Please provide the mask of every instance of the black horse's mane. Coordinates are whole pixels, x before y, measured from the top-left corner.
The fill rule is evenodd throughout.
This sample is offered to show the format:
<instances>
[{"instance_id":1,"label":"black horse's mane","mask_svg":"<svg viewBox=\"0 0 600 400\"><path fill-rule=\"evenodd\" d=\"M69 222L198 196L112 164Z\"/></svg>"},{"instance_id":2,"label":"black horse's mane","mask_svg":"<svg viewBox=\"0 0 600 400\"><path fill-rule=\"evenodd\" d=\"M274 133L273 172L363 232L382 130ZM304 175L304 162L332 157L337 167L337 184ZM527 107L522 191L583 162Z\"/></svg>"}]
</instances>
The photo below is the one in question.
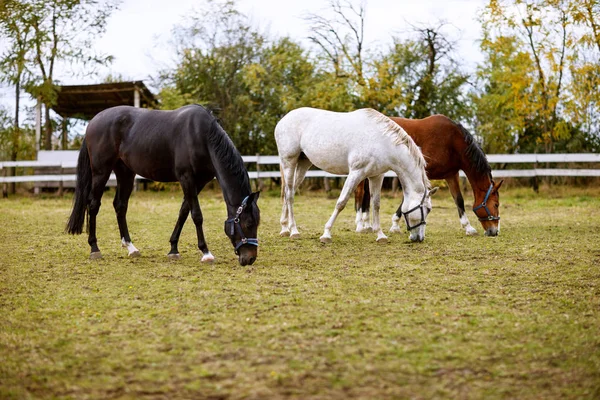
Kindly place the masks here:
<instances>
[{"instance_id":1,"label":"black horse's mane","mask_svg":"<svg viewBox=\"0 0 600 400\"><path fill-rule=\"evenodd\" d=\"M212 119L209 131L207 137L215 155L222 165L229 170L236 176L242 187L250 187L249 177L240 154L230 138L222 127L219 119L213 114L211 110L201 105L197 104L196 105L207 111L208 117Z\"/></svg>"},{"instance_id":2,"label":"black horse's mane","mask_svg":"<svg viewBox=\"0 0 600 400\"><path fill-rule=\"evenodd\" d=\"M466 157L471 161L471 163L474 167L475 171L481 174L487 174L491 178L491 168L488 162L485 154L478 143L467 129L459 123L456 123L463 135L464 140L467 145L465 152Z\"/></svg>"}]
</instances>

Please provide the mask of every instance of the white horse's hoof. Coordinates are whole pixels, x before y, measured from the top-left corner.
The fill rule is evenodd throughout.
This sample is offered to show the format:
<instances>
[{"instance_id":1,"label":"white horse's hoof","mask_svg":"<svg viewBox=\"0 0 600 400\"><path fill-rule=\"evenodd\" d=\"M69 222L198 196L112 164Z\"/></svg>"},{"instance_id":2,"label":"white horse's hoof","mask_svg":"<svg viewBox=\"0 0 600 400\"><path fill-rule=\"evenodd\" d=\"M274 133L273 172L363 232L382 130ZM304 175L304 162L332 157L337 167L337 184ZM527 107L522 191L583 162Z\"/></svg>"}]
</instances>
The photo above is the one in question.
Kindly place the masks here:
<instances>
[{"instance_id":1,"label":"white horse's hoof","mask_svg":"<svg viewBox=\"0 0 600 400\"><path fill-rule=\"evenodd\" d=\"M140 257L141 255L139 250L135 250L130 253L129 252L129 257L134 258Z\"/></svg>"},{"instance_id":2,"label":"white horse's hoof","mask_svg":"<svg viewBox=\"0 0 600 400\"><path fill-rule=\"evenodd\" d=\"M290 231L288 230L282 230L280 233L280 237L289 237L290 235Z\"/></svg>"},{"instance_id":3,"label":"white horse's hoof","mask_svg":"<svg viewBox=\"0 0 600 400\"><path fill-rule=\"evenodd\" d=\"M302 236L298 233L293 233L295 234L291 234L290 237L289 235L290 239L295 240L293 239L298 239Z\"/></svg>"},{"instance_id":4,"label":"white horse's hoof","mask_svg":"<svg viewBox=\"0 0 600 400\"><path fill-rule=\"evenodd\" d=\"M210 253L206 253L208 254L204 254L201 260L202 263L213 263L215 259L213 255Z\"/></svg>"},{"instance_id":5,"label":"white horse's hoof","mask_svg":"<svg viewBox=\"0 0 600 400\"><path fill-rule=\"evenodd\" d=\"M169 253L168 256L169 259L174 260L179 260L181 259L181 255L178 253Z\"/></svg>"},{"instance_id":6,"label":"white horse's hoof","mask_svg":"<svg viewBox=\"0 0 600 400\"><path fill-rule=\"evenodd\" d=\"M466 229L466 235L470 236L474 236L478 235L478 234L477 230L471 227L470 227Z\"/></svg>"},{"instance_id":7,"label":"white horse's hoof","mask_svg":"<svg viewBox=\"0 0 600 400\"><path fill-rule=\"evenodd\" d=\"M321 236L320 238L320 242L326 244L328 244L332 242L332 241L331 237L325 236Z\"/></svg>"},{"instance_id":8,"label":"white horse's hoof","mask_svg":"<svg viewBox=\"0 0 600 400\"><path fill-rule=\"evenodd\" d=\"M90 260L94 260L101 259L102 257L102 255L100 251L96 252L94 252L90 253Z\"/></svg>"},{"instance_id":9,"label":"white horse's hoof","mask_svg":"<svg viewBox=\"0 0 600 400\"><path fill-rule=\"evenodd\" d=\"M401 233L401 229L398 227L392 226L389 231L391 233Z\"/></svg>"},{"instance_id":10,"label":"white horse's hoof","mask_svg":"<svg viewBox=\"0 0 600 400\"><path fill-rule=\"evenodd\" d=\"M388 243L388 237L386 236L382 236L384 237L378 237L376 240L377 243L381 243L383 244Z\"/></svg>"}]
</instances>

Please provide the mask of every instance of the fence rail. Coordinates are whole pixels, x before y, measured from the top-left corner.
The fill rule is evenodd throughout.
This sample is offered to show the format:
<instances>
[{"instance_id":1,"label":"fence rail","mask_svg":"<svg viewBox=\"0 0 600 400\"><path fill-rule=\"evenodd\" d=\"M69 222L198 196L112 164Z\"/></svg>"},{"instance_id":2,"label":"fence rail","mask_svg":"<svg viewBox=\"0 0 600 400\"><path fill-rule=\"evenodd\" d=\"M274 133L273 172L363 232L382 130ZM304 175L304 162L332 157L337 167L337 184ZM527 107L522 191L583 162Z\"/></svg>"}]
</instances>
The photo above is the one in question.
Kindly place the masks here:
<instances>
[{"instance_id":1,"label":"fence rail","mask_svg":"<svg viewBox=\"0 0 600 400\"><path fill-rule=\"evenodd\" d=\"M75 182L77 177L74 173L77 163L78 151L39 151L38 160L10 161L0 162L0 181L3 185L3 190L6 194L6 184L11 183L59 183L62 188L62 183ZM487 155L488 162L493 165L505 164L594 163L600 163L600 153L568 153L566 154L493 154ZM492 175L499 178L510 177L514 178L529 177L548 177L552 176L569 177L600 177L600 168L595 169L567 168L538 168L536 164L534 168L526 169L493 169ZM275 170L262 171L260 166L275 165L279 166L279 157L272 155L255 155L251 156L243 156L244 163L256 165L249 173L250 179L263 179L280 176L279 167ZM309 170L306 175L308 178L343 177L344 175L331 174L321 170ZM14 174L14 176L8 176L7 171L12 168L34 169L34 174ZM58 173L41 173L41 171L52 168ZM112 173L109 183L114 184L116 178ZM137 175L136 180L141 181L145 180L144 176ZM394 173L390 171L384 176L395 177ZM461 176L465 176L461 170Z\"/></svg>"}]
</instances>

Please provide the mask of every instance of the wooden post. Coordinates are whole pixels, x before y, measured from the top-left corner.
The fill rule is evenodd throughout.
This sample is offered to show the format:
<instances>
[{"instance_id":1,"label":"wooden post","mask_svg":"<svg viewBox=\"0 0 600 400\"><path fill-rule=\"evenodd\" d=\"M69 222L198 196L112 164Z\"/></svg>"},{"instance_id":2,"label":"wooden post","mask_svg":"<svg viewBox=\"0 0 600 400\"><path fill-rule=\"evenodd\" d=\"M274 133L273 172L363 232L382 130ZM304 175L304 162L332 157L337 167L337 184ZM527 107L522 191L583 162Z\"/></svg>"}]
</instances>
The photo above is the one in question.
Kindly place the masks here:
<instances>
[{"instance_id":1,"label":"wooden post","mask_svg":"<svg viewBox=\"0 0 600 400\"><path fill-rule=\"evenodd\" d=\"M140 93L138 87L134 87L134 107L139 108L140 108Z\"/></svg>"},{"instance_id":2,"label":"wooden post","mask_svg":"<svg viewBox=\"0 0 600 400\"><path fill-rule=\"evenodd\" d=\"M64 171L62 164L59 170L61 177L60 181L59 182L58 196L62 196L63 194L64 185L62 176L64 172Z\"/></svg>"},{"instance_id":3,"label":"wooden post","mask_svg":"<svg viewBox=\"0 0 600 400\"><path fill-rule=\"evenodd\" d=\"M3 184L3 190L2 188L3 194L3 198L8 198L8 185L5 181ZM3 168L3 175L6 179L7 173L7 168Z\"/></svg>"},{"instance_id":4,"label":"wooden post","mask_svg":"<svg viewBox=\"0 0 600 400\"><path fill-rule=\"evenodd\" d=\"M68 126L66 117L65 119L64 117L61 124L62 131L61 138L61 150L67 150L68 144L68 134L67 130Z\"/></svg>"},{"instance_id":5,"label":"wooden post","mask_svg":"<svg viewBox=\"0 0 600 400\"><path fill-rule=\"evenodd\" d=\"M256 169L257 173L256 186L256 190L259 191L261 190L262 186L260 176L260 154L258 153L256 153Z\"/></svg>"}]
</instances>

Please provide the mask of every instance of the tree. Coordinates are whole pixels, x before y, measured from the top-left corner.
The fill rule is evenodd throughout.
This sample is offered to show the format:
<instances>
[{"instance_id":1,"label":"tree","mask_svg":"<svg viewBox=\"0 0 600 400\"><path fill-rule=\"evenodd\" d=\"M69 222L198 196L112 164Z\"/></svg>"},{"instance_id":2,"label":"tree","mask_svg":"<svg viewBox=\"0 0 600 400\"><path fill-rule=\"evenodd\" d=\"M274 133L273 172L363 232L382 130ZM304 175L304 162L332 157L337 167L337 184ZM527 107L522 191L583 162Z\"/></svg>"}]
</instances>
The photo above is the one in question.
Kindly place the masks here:
<instances>
[{"instance_id":1,"label":"tree","mask_svg":"<svg viewBox=\"0 0 600 400\"><path fill-rule=\"evenodd\" d=\"M6 17L16 23L28 28L31 32L31 38L27 41L31 46L27 54L31 64L29 68L34 76L33 80L27 85L27 89L34 98L40 98L45 107L44 149L51 149L52 143L52 121L50 115L50 110L57 98L55 75L56 64L60 62L71 65L83 65L89 68L95 64L105 64L111 61L113 57L95 54L90 50L92 41L104 32L106 21L111 12L118 7L118 0L5 0L7 13ZM88 73L93 73L93 69L87 69Z\"/></svg>"},{"instance_id":2,"label":"tree","mask_svg":"<svg viewBox=\"0 0 600 400\"><path fill-rule=\"evenodd\" d=\"M359 85L364 86L366 82L364 76L364 27L366 15L366 4L361 1L357 6L349 0L328 0L328 6L329 16L315 13L307 14L304 19L310 24L311 34L308 39L318 46L329 61L334 66L335 77L350 77Z\"/></svg>"},{"instance_id":3,"label":"tree","mask_svg":"<svg viewBox=\"0 0 600 400\"><path fill-rule=\"evenodd\" d=\"M260 49L256 62L245 66L242 72L242 79L247 89L246 94L242 95L240 101L247 101L249 109L251 109L247 125L250 133L256 137L256 152L267 154L275 154L277 150L273 135L276 124L285 114L294 109L310 103L309 90L315 82L313 75L314 67L307 55L300 45L288 38L284 38Z\"/></svg>"},{"instance_id":4,"label":"tree","mask_svg":"<svg viewBox=\"0 0 600 400\"><path fill-rule=\"evenodd\" d=\"M250 25L247 18L236 10L234 1L216 2L209 1L207 8L191 16L186 25L177 27L174 31L174 40L178 45L177 49L178 65L172 70L163 71L161 79L165 88L161 92L161 97L167 97L173 105L190 102L204 104L213 110L221 120L224 128L238 147L251 150L255 147L255 138L249 134L248 127L243 123L244 119L251 111L250 103L243 96L248 92L243 79L243 67L255 63L260 49L265 41L264 36Z\"/></svg>"},{"instance_id":5,"label":"tree","mask_svg":"<svg viewBox=\"0 0 600 400\"><path fill-rule=\"evenodd\" d=\"M578 78L572 80L569 89L569 96L565 103L565 111L572 123L578 126L577 138L583 135L585 139L580 143L598 143L600 139L600 93L599 89L600 81L600 3L596 0L578 0L571 3L569 9L573 16L574 23L582 32L577 42L580 51L575 52L570 68L571 76Z\"/></svg>"},{"instance_id":6,"label":"tree","mask_svg":"<svg viewBox=\"0 0 600 400\"><path fill-rule=\"evenodd\" d=\"M572 57L574 52L572 27L573 19L569 12L569 5L564 0L490 0L483 15L484 38L482 45L492 50L500 37L511 37L515 39L519 50L527 52L535 70L532 76L530 95L532 99L528 104L537 107L533 112L535 117L529 119L529 128L521 134L533 135L533 140L542 145L545 152L552 152L554 141L568 138L569 133L559 115L559 107L565 96L565 75L568 69L567 64ZM520 82L521 77L515 77Z\"/></svg>"},{"instance_id":7,"label":"tree","mask_svg":"<svg viewBox=\"0 0 600 400\"><path fill-rule=\"evenodd\" d=\"M483 137L484 151L492 153L511 153L524 150L521 143L526 132L534 121L537 114L537 108L534 92L534 76L535 67L528 52L524 50L521 42L515 36L500 36L493 40L485 39L481 47L485 57L483 64L478 67L477 78L483 87L479 93L473 95L476 118L476 130Z\"/></svg>"},{"instance_id":8,"label":"tree","mask_svg":"<svg viewBox=\"0 0 600 400\"><path fill-rule=\"evenodd\" d=\"M7 1L0 4L0 32L1 36L7 39L7 47L4 53L0 57L0 70L2 73L0 80L6 82L15 87L15 111L13 127L13 150L9 156L11 160L16 160L19 146L20 136L20 98L22 85L28 78L28 54L32 48L32 30L30 18L32 14L29 4L13 1Z\"/></svg>"},{"instance_id":9,"label":"tree","mask_svg":"<svg viewBox=\"0 0 600 400\"><path fill-rule=\"evenodd\" d=\"M314 85L314 66L309 60L306 51L298 44L287 38L272 41L249 23L248 18L235 9L235 1L209 2L208 8L193 16L186 26L180 26L175 31L175 41L180 44L177 50L179 60L175 69L164 71L161 78L163 85L160 95L164 107L175 108L184 104L195 103L203 104L213 110L240 151L245 154L263 153L272 154L276 149L273 133L276 123L290 110L310 103L310 90Z\"/></svg>"},{"instance_id":10,"label":"tree","mask_svg":"<svg viewBox=\"0 0 600 400\"><path fill-rule=\"evenodd\" d=\"M459 63L452 58L456 47L443 32L444 22L438 25L413 29L417 37L404 40L394 37L394 43L388 52L373 61L373 71L368 83L369 88L363 97L363 106L376 108L386 113L412 118L423 118L439 112L455 119L468 118L471 113L464 86L468 81L469 75L460 71Z\"/></svg>"}]
</instances>

